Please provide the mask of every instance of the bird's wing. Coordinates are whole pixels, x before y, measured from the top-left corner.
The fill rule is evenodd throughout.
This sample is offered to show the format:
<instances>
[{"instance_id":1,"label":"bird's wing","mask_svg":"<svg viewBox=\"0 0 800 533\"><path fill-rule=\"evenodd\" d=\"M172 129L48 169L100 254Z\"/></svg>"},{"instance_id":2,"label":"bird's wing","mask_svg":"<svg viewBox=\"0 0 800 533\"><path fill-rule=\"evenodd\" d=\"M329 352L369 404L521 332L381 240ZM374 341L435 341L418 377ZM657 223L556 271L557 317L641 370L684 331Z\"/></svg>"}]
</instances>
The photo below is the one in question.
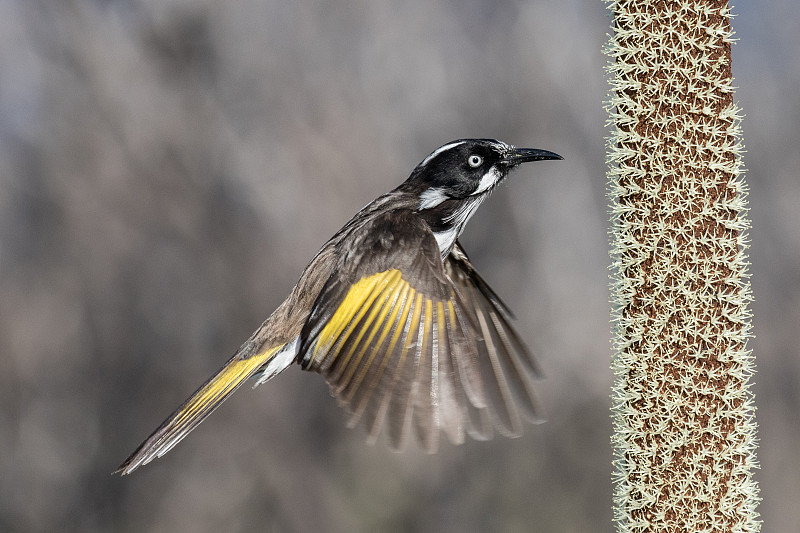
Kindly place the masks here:
<instances>
[{"instance_id":1,"label":"bird's wing","mask_svg":"<svg viewBox=\"0 0 800 533\"><path fill-rule=\"evenodd\" d=\"M351 413L351 425L363 422L374 441L385 418L388 422L388 434L392 446L399 449L405 445L410 426L414 426L423 447L430 452L437 450L440 427L456 443L463 442L465 431L477 438L490 438L493 425L506 434L519 434L519 417L510 394L494 394L496 390L507 390L522 378L510 375L525 368L497 363L496 350L480 349L480 314L468 307L473 304L450 279L442 262L437 242L425 223L410 211L395 210L376 216L343 241L339 264L319 295L302 332L298 356L303 368L324 374L331 387L332 392ZM459 282L466 289L472 285Z\"/></svg>"},{"instance_id":2,"label":"bird's wing","mask_svg":"<svg viewBox=\"0 0 800 533\"><path fill-rule=\"evenodd\" d=\"M514 407L518 406L526 419L533 422L543 421L543 415L533 390L533 381L542 375L534 356L511 324L514 316L506 305L478 273L469 261L460 243L456 242L454 248L444 262L447 275L456 287L470 314L470 318L478 331L479 341L475 343L482 374L495 375L495 380L486 379L485 393L490 397L489 405L493 406L493 414L496 419L495 426L503 433L511 436L518 435L521 429L519 417Z\"/></svg>"}]
</instances>

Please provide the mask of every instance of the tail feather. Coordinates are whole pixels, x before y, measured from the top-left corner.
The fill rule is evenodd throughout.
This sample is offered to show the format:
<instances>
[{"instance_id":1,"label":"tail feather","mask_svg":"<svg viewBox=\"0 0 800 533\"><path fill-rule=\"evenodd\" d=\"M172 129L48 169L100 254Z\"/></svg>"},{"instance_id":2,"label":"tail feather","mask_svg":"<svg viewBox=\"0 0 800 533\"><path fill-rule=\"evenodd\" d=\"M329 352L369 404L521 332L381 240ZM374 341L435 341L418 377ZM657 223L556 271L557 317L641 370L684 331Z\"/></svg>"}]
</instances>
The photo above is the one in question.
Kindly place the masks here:
<instances>
[{"instance_id":1,"label":"tail feather","mask_svg":"<svg viewBox=\"0 0 800 533\"><path fill-rule=\"evenodd\" d=\"M234 356L214 375L208 380L158 427L118 468L114 473L125 475L156 458L163 456L199 424L245 381L282 351L283 345L279 345L245 359ZM290 358L284 367L291 363Z\"/></svg>"}]
</instances>

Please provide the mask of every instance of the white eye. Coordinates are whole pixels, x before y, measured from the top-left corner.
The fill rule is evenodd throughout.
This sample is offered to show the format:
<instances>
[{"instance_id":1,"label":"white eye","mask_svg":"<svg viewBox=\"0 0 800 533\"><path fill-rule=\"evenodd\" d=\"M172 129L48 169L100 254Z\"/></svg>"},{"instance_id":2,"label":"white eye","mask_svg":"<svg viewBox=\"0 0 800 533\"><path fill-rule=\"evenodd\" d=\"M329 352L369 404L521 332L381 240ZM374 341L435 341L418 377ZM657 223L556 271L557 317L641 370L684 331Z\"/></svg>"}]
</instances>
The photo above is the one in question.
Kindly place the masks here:
<instances>
[{"instance_id":1,"label":"white eye","mask_svg":"<svg viewBox=\"0 0 800 533\"><path fill-rule=\"evenodd\" d=\"M468 159L468 163L472 168L476 168L480 166L483 162L483 158L479 155L473 154Z\"/></svg>"}]
</instances>

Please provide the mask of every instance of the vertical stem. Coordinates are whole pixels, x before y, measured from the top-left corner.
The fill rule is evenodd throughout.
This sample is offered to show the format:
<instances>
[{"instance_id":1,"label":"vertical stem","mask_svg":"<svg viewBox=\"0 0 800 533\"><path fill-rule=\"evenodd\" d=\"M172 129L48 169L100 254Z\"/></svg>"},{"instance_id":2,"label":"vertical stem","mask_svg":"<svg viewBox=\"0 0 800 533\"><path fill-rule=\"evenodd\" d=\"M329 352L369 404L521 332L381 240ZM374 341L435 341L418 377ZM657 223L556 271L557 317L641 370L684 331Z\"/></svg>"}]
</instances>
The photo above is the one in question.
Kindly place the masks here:
<instances>
[{"instance_id":1,"label":"vertical stem","mask_svg":"<svg viewBox=\"0 0 800 533\"><path fill-rule=\"evenodd\" d=\"M614 30L607 48L612 89L608 105L613 131L608 143L609 187L612 216L612 312L615 385L613 389L615 518L619 532L759 532L757 484L754 480L756 437L753 396L749 386L755 363L746 341L751 337L750 292L746 254L746 188L742 178L739 110L733 99L731 64L731 17L727 1L608 1L614 16Z\"/></svg>"}]
</instances>

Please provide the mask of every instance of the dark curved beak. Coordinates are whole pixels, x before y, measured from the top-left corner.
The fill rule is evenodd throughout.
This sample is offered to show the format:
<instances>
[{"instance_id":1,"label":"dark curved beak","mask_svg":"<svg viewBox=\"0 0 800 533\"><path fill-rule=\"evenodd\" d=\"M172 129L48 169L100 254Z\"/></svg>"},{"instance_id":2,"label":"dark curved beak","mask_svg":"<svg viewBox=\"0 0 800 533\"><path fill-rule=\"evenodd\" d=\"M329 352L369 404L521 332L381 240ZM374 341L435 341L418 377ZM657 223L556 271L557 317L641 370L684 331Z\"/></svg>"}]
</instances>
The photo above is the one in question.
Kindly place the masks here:
<instances>
[{"instance_id":1,"label":"dark curved beak","mask_svg":"<svg viewBox=\"0 0 800 533\"><path fill-rule=\"evenodd\" d=\"M545 150L528 148L512 148L504 157L501 162L509 166L515 166L521 163L544 160L563 160L563 157L553 152Z\"/></svg>"}]
</instances>

